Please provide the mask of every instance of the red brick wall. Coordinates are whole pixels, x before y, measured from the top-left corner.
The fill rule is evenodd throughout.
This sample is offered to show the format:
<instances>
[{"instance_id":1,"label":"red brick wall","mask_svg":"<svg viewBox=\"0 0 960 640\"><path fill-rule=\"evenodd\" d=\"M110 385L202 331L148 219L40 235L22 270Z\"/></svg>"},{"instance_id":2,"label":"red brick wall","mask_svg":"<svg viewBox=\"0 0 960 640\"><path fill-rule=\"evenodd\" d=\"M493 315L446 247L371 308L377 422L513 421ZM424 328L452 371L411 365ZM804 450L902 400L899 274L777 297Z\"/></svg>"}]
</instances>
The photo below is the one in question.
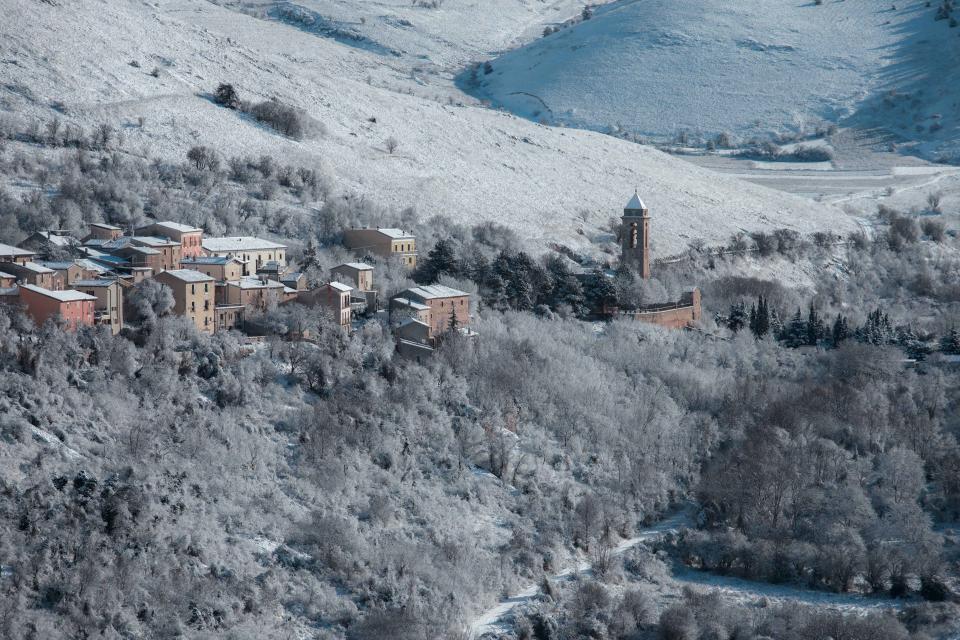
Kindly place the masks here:
<instances>
[{"instance_id":1,"label":"red brick wall","mask_svg":"<svg viewBox=\"0 0 960 640\"><path fill-rule=\"evenodd\" d=\"M446 331L449 326L451 314L451 309L455 311L459 327L463 327L469 325L470 321L470 311L469 296L462 296L453 298L431 299L426 302L431 309L431 326L434 336L440 335Z\"/></svg>"},{"instance_id":2,"label":"red brick wall","mask_svg":"<svg viewBox=\"0 0 960 640\"><path fill-rule=\"evenodd\" d=\"M75 331L78 326L83 325L92 326L94 322L94 308L95 302L91 300L61 302L46 296L21 287L19 295L29 314L37 326L41 326L48 319L60 315L65 322L69 331Z\"/></svg>"}]
</instances>

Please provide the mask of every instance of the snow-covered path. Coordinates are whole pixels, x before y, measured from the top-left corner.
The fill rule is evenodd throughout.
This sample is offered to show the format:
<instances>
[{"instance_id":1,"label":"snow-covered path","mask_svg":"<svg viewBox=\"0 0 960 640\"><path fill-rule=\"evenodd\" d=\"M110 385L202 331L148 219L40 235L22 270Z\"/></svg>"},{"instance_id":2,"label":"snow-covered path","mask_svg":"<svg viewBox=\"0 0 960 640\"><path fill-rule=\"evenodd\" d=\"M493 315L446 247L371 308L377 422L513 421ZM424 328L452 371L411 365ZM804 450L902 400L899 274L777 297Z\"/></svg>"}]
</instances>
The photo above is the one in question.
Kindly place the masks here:
<instances>
[{"instance_id":1,"label":"snow-covered path","mask_svg":"<svg viewBox=\"0 0 960 640\"><path fill-rule=\"evenodd\" d=\"M501 620L518 605L528 602L542 592L539 585L533 584L512 595L473 619L468 628L470 638L478 638L487 633L506 630ZM655 540L671 532L675 532L682 526L689 525L689 515L685 510L675 514L642 531L636 536L623 541L614 548L613 555L618 556L641 543ZM575 574L582 574L591 570L591 563L583 561L552 576L552 579L563 579Z\"/></svg>"},{"instance_id":2,"label":"snow-covered path","mask_svg":"<svg viewBox=\"0 0 960 640\"><path fill-rule=\"evenodd\" d=\"M903 601L887 598L875 598L813 590L789 585L776 585L723 576L681 567L674 570L673 579L679 584L687 584L720 594L723 598L732 602L745 603L756 602L763 599L774 604L793 603L828 608L848 613L863 614L873 611L901 608ZM532 584L472 619L468 627L469 638L476 639L487 633L507 632L510 626L503 621L516 606L529 602L541 593L540 585ZM621 542L614 550L614 555L618 556L641 543L653 541L690 523L689 513L683 510L642 531L636 536ZM585 574L591 570L590 562L580 562L575 567L571 567L552 576L554 580L565 579L575 574Z\"/></svg>"}]
</instances>

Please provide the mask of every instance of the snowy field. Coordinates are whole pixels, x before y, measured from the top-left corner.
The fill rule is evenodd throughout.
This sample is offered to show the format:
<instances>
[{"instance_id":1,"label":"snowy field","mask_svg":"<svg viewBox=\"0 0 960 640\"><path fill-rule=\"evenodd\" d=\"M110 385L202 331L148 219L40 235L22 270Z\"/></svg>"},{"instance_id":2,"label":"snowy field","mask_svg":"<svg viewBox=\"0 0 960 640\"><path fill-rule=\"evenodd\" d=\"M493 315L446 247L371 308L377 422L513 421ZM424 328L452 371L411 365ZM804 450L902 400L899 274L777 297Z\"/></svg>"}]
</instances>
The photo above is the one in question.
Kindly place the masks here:
<instances>
[{"instance_id":1,"label":"snowy field","mask_svg":"<svg viewBox=\"0 0 960 640\"><path fill-rule=\"evenodd\" d=\"M593 18L492 60L493 69L472 92L527 118L603 130L616 127L655 139L670 139L683 130L710 136L726 131L740 139L777 132L808 132L825 122L881 128L929 157L956 153L958 133L957 106L960 99L960 41L945 21L934 21L934 10L923 0L893 3L877 0L808 2L777 0L625 0L597 9Z\"/></svg>"},{"instance_id":2,"label":"snowy field","mask_svg":"<svg viewBox=\"0 0 960 640\"><path fill-rule=\"evenodd\" d=\"M477 7L452 0L434 10L354 2L342 3L341 23L353 19L360 41L272 18L272 7L253 6L256 15L198 0L169 0L150 3L63 1L56 4L1 1L6 19L0 23L0 56L4 61L0 108L18 117L53 118L88 126L108 121L122 125L125 152L146 157L182 158L191 145L206 144L225 156L271 154L285 161L323 166L333 176L338 197L358 197L394 210L414 206L423 218L440 213L470 225L489 219L514 227L534 250L553 240L584 250L637 187L653 211L655 254L667 255L682 251L694 237L721 244L734 232L783 227L809 232L818 229L848 230L854 223L837 208L721 175L651 149L588 131L545 127L511 115L460 102L451 81L416 71L417 55L384 53L381 48L415 52L421 40L475 30L473 45L450 39L424 55L436 57L438 65L456 64L491 46L506 47L525 33L578 12L568 0L553 3L507 2L480 21ZM289 139L210 102L209 93L221 82L234 82L243 97L254 101L273 97L305 109L323 130L302 142ZM361 22L361 7L391 18ZM399 20L426 26L403 29L384 26ZM384 141L396 138L397 150L389 154Z\"/></svg>"}]
</instances>

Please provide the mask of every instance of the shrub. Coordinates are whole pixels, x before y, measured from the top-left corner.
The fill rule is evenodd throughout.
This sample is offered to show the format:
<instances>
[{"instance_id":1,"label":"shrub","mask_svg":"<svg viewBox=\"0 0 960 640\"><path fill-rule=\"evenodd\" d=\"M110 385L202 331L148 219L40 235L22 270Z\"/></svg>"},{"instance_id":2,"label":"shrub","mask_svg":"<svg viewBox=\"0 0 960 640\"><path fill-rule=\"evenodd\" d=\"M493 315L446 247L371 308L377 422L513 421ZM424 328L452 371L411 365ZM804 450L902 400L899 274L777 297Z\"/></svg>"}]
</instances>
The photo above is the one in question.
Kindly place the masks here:
<instances>
[{"instance_id":1,"label":"shrub","mask_svg":"<svg viewBox=\"0 0 960 640\"><path fill-rule=\"evenodd\" d=\"M305 137L309 128L309 119L304 111L272 99L253 105L250 110L250 114L258 121L268 125L283 135L299 140Z\"/></svg>"},{"instance_id":2,"label":"shrub","mask_svg":"<svg viewBox=\"0 0 960 640\"><path fill-rule=\"evenodd\" d=\"M214 101L220 105L230 109L238 109L242 105L238 94L232 84L221 83L217 88L214 94Z\"/></svg>"}]
</instances>

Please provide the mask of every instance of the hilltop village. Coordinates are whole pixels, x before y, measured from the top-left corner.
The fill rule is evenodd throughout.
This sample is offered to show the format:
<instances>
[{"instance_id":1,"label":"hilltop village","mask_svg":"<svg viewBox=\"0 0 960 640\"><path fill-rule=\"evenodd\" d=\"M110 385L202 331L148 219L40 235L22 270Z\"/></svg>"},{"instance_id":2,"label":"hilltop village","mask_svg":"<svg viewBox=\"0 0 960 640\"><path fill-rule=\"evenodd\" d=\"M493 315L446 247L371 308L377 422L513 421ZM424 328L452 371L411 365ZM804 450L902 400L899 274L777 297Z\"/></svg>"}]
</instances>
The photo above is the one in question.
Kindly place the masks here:
<instances>
[{"instance_id":1,"label":"hilltop village","mask_svg":"<svg viewBox=\"0 0 960 640\"><path fill-rule=\"evenodd\" d=\"M342 245L357 256L357 260L332 266L325 281L309 287L305 274L290 261L287 245L255 236L205 237L203 229L171 221L159 221L129 230L103 222L90 223L87 235L79 239L61 230L38 231L16 246L0 244L0 303L20 305L38 327L51 320L71 332L83 326L104 326L117 335L132 321L131 293L147 281L167 287L173 296L173 313L188 318L200 333L230 330L249 331L246 320L250 311L264 311L278 305L295 304L324 308L346 333L379 314L390 324L400 355L416 359L429 356L446 333L452 330L471 337L472 294L440 284L424 284L396 292L384 303L375 285L375 267L362 260L364 256L396 261L408 270L416 269L418 252L415 236L396 228L356 228L342 230ZM621 265L634 269L640 278L651 278L650 212L636 192L623 210L621 235ZM625 317L674 329L695 325L701 318L700 292L695 288L676 301L624 311L600 301L591 311L599 318ZM582 280L593 274L576 273Z\"/></svg>"}]
</instances>

